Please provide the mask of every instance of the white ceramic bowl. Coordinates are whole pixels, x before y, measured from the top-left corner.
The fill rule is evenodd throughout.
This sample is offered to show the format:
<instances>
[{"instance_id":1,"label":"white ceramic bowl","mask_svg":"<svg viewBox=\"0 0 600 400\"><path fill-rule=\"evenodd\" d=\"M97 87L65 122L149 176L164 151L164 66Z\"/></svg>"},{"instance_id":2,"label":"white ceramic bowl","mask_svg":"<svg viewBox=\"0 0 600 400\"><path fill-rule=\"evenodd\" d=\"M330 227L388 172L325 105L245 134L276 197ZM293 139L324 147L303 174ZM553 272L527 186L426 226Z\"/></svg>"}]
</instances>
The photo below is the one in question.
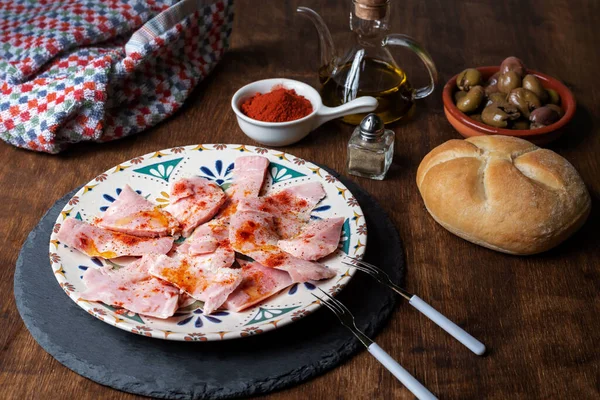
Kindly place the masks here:
<instances>
[{"instance_id":1,"label":"white ceramic bowl","mask_svg":"<svg viewBox=\"0 0 600 400\"><path fill-rule=\"evenodd\" d=\"M231 105L241 129L248 137L264 145L271 146L285 146L298 142L315 129L327 121L347 115L374 111L377 107L378 103L374 97L365 96L354 100L338 107L331 108L324 105L318 92L308 84L289 79L277 78L257 81L249 84L238 90L232 98ZM264 122L252 119L242 113L240 107L244 101L257 93L268 93L275 87L282 87L295 90L297 94L303 96L310 101L313 107L313 112L307 116L300 119L288 122Z\"/></svg>"}]
</instances>

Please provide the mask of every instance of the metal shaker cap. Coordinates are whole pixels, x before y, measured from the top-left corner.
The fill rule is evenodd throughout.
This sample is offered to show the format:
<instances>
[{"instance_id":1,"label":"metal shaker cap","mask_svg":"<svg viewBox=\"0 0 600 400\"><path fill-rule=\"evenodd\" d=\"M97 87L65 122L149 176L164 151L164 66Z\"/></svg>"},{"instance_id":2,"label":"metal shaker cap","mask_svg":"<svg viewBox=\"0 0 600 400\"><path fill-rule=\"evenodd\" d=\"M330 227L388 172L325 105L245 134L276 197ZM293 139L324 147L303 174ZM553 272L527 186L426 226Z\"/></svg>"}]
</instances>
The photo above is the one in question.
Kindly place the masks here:
<instances>
[{"instance_id":1,"label":"metal shaker cap","mask_svg":"<svg viewBox=\"0 0 600 400\"><path fill-rule=\"evenodd\" d=\"M368 139L374 139L383 135L385 128L384 124L380 117L373 113L370 113L362 120L359 126L361 135Z\"/></svg>"}]
</instances>

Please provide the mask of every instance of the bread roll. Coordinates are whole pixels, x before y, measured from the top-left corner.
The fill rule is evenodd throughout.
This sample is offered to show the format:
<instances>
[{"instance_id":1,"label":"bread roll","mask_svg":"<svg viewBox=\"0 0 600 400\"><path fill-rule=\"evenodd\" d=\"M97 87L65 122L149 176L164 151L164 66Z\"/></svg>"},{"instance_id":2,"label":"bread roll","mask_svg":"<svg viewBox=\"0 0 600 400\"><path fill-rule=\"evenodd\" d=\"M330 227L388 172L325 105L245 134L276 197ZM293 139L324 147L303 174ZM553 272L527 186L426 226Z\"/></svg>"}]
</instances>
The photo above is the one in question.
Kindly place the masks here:
<instances>
[{"instance_id":1,"label":"bread roll","mask_svg":"<svg viewBox=\"0 0 600 400\"><path fill-rule=\"evenodd\" d=\"M422 160L417 173L417 185L428 211L437 222L449 231L466 240L491 249L511 254L526 255L545 251L561 243L583 225L591 210L591 198L581 178L573 166L561 156L552 151L538 147L525 140L506 136L478 136L463 140L450 140L435 148Z\"/></svg>"}]
</instances>

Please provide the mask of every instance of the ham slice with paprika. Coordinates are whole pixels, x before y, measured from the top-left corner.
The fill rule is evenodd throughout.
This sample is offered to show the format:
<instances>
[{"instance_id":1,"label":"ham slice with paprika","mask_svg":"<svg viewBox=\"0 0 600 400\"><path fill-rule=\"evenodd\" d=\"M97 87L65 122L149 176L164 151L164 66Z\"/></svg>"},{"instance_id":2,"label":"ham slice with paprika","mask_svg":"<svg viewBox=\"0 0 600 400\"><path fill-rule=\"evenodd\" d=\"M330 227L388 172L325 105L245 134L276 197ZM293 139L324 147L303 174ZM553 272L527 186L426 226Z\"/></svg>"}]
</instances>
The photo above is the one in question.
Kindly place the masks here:
<instances>
[{"instance_id":1,"label":"ham slice with paprika","mask_svg":"<svg viewBox=\"0 0 600 400\"><path fill-rule=\"evenodd\" d=\"M244 210L259 210L273 215L275 219L277 233L284 239L296 236L310 219L310 213L326 194L320 182L310 182L284 189L268 196L251 199L244 202Z\"/></svg>"},{"instance_id":2,"label":"ham slice with paprika","mask_svg":"<svg viewBox=\"0 0 600 400\"><path fill-rule=\"evenodd\" d=\"M228 268L234 263L234 253L218 248L215 252L197 256L193 256L177 253L173 257L159 256L150 267L150 274L166 281L179 288L194 298L204 302L203 312L208 315L219 308L242 281L242 275L240 269Z\"/></svg>"},{"instance_id":3,"label":"ham slice with paprika","mask_svg":"<svg viewBox=\"0 0 600 400\"><path fill-rule=\"evenodd\" d=\"M287 272L271 268L264 267L258 263L237 259L237 261L240 265L243 279L240 285L229 296L224 305L227 309L237 312L241 311L279 292L293 283L291 277Z\"/></svg>"},{"instance_id":4,"label":"ham slice with paprika","mask_svg":"<svg viewBox=\"0 0 600 400\"><path fill-rule=\"evenodd\" d=\"M98 226L110 230L129 234L137 236L152 237L170 235L178 236L179 228L179 223L167 212L165 212L134 191L129 185L125 185L118 197L96 222Z\"/></svg>"},{"instance_id":5,"label":"ham slice with paprika","mask_svg":"<svg viewBox=\"0 0 600 400\"><path fill-rule=\"evenodd\" d=\"M170 237L151 238L147 237L140 237L117 232L109 231L82 221L72 218L67 218L61 225L59 232L57 234L59 241L92 257L113 258L124 256L141 256L152 253L165 254L169 252L172 248L174 239Z\"/></svg>"},{"instance_id":6,"label":"ham slice with paprika","mask_svg":"<svg viewBox=\"0 0 600 400\"><path fill-rule=\"evenodd\" d=\"M218 217L198 227L194 232L178 249L179 253L194 255L206 254L214 252L218 248L224 248L233 254L229 241L229 216L234 212L237 207L237 203L240 199L257 197L260 192L266 173L270 161L264 157L258 156L245 156L236 159L233 171L234 180L227 192L228 196L227 203Z\"/></svg>"},{"instance_id":7,"label":"ham slice with paprika","mask_svg":"<svg viewBox=\"0 0 600 400\"><path fill-rule=\"evenodd\" d=\"M193 255L198 255L212 253L220 247L225 247L229 248L228 221L224 219L215 219L198 227L194 232L182 245L178 251Z\"/></svg>"},{"instance_id":8,"label":"ham slice with paprika","mask_svg":"<svg viewBox=\"0 0 600 400\"><path fill-rule=\"evenodd\" d=\"M200 281L189 280L181 283L182 279L174 275L185 269L185 265L171 266L171 271L158 272L165 279L171 282L197 299L205 302L204 312L208 314L217 309L227 298L239 283L237 278L238 270L229 268L235 260L235 254L229 243L228 226L223 219L213 220L198 227L194 232L184 243L180 245L175 256L182 260L188 260L193 266L190 270L193 275L195 270L200 271L195 276L199 277ZM205 283L215 279L221 283L233 274L235 278L229 283L220 284L218 283L208 284L207 288L201 288ZM167 277L164 273L172 275Z\"/></svg>"},{"instance_id":9,"label":"ham slice with paprika","mask_svg":"<svg viewBox=\"0 0 600 400\"><path fill-rule=\"evenodd\" d=\"M334 252L338 247L342 229L345 219L343 218L332 218L328 219L321 219L307 224L297 236L291 239L277 241L279 248L288 253L303 260L317 260L326 256Z\"/></svg>"},{"instance_id":10,"label":"ham slice with paprika","mask_svg":"<svg viewBox=\"0 0 600 400\"><path fill-rule=\"evenodd\" d=\"M179 290L161 280L150 275L148 271L150 266L159 255L146 255L130 264L117 270L97 269L88 268L83 274L83 281L87 288L79 297L89 301L100 301L108 305L125 308L130 311L148 316L160 318L167 318L173 316L179 305Z\"/></svg>"},{"instance_id":11,"label":"ham slice with paprika","mask_svg":"<svg viewBox=\"0 0 600 400\"><path fill-rule=\"evenodd\" d=\"M245 198L256 198L260 193L266 174L270 162L267 158L259 156L246 156L237 158L235 161L233 172L233 183L227 190L228 199L225 206L219 214L217 218L226 218L236 212L238 200Z\"/></svg>"},{"instance_id":12,"label":"ham slice with paprika","mask_svg":"<svg viewBox=\"0 0 600 400\"><path fill-rule=\"evenodd\" d=\"M247 210L246 205L242 199L239 206L246 211L238 211L231 217L229 235L231 246L234 250L251 258L266 267L287 271L294 282L305 282L309 280L319 280L329 278L335 275L335 271L315 262L302 260L282 251L276 246L279 238L275 230L275 223L272 215L261 211Z\"/></svg>"},{"instance_id":13,"label":"ham slice with paprika","mask_svg":"<svg viewBox=\"0 0 600 400\"><path fill-rule=\"evenodd\" d=\"M267 158L260 156L246 156L244 157L240 157L235 160L234 168L233 172L234 180L233 184L229 188L228 192L232 198L238 200L242 198L257 197L261 190L269 163Z\"/></svg>"},{"instance_id":14,"label":"ham slice with paprika","mask_svg":"<svg viewBox=\"0 0 600 400\"><path fill-rule=\"evenodd\" d=\"M217 184L205 178L199 177L194 177L190 178L182 178L173 182L170 187L170 203L165 210L172 214L179 222L182 228L182 235L187 238L198 225L210 220L219 210L226 200L225 194Z\"/></svg>"}]
</instances>

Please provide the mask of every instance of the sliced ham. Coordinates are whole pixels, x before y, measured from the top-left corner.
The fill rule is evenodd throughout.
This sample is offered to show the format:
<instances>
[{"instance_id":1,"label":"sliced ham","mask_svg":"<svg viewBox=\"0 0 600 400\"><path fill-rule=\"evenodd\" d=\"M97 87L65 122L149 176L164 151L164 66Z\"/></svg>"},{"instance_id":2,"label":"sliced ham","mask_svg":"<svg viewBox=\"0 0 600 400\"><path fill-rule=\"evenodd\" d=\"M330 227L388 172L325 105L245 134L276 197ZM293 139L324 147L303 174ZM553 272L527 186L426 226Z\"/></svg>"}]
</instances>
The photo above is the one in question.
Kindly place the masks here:
<instances>
[{"instance_id":1,"label":"sliced ham","mask_svg":"<svg viewBox=\"0 0 600 400\"><path fill-rule=\"evenodd\" d=\"M179 309L186 307L196 302L197 300L190 296L186 293L184 292L180 292L178 308Z\"/></svg>"},{"instance_id":2,"label":"sliced ham","mask_svg":"<svg viewBox=\"0 0 600 400\"><path fill-rule=\"evenodd\" d=\"M205 254L214 252L218 246L218 241L212 236L212 232L208 229L207 224L203 224L196 229L186 240L175 248L175 252L186 255L191 254L189 250L193 244L195 248L194 254ZM173 254L167 254L170 256Z\"/></svg>"},{"instance_id":3,"label":"sliced ham","mask_svg":"<svg viewBox=\"0 0 600 400\"><path fill-rule=\"evenodd\" d=\"M229 225L225 219L215 219L198 227L190 237L183 243L188 246L182 250L191 255L200 255L214 252L219 247L229 247L229 237L228 233Z\"/></svg>"},{"instance_id":4,"label":"sliced ham","mask_svg":"<svg viewBox=\"0 0 600 400\"><path fill-rule=\"evenodd\" d=\"M182 229L182 235L187 238L197 226L210 220L219 210L226 200L225 194L217 184L205 178L199 177L194 177L190 178L182 178L175 181L170 185L170 203L165 209L174 216L180 224Z\"/></svg>"},{"instance_id":5,"label":"sliced ham","mask_svg":"<svg viewBox=\"0 0 600 400\"><path fill-rule=\"evenodd\" d=\"M317 260L326 256L334 252L338 247L342 229L345 219L343 218L332 218L328 219L321 219L307 224L297 236L291 239L283 240L278 241L278 247L282 250L294 256L304 260Z\"/></svg>"},{"instance_id":6,"label":"sliced ham","mask_svg":"<svg viewBox=\"0 0 600 400\"><path fill-rule=\"evenodd\" d=\"M96 219L96 224L101 227L109 230L145 237L153 237L169 235L177 235L179 230L179 224L169 213L162 210L137 193L127 185L125 185L118 197L104 213L101 218Z\"/></svg>"},{"instance_id":7,"label":"sliced ham","mask_svg":"<svg viewBox=\"0 0 600 400\"><path fill-rule=\"evenodd\" d=\"M232 198L236 199L254 197L258 196L262 187L265 176L269 165L269 161L267 158L260 156L245 156L236 159L233 172L234 182L228 191Z\"/></svg>"},{"instance_id":8,"label":"sliced ham","mask_svg":"<svg viewBox=\"0 0 600 400\"><path fill-rule=\"evenodd\" d=\"M100 301L108 305L125 308L130 311L148 316L165 319L175 314L179 304L179 290L163 281L152 276L148 272L149 266L158 255L147 255L118 270L94 269L87 269L83 275L83 281L87 288L80 296L83 299L91 301Z\"/></svg>"},{"instance_id":9,"label":"sliced ham","mask_svg":"<svg viewBox=\"0 0 600 400\"><path fill-rule=\"evenodd\" d=\"M119 270L89 269L83 274L87 288L83 298L102 302L142 314L162 318L173 315L178 306L187 305L197 300L204 302L204 313L209 314L222 306L235 311L240 311L260 302L294 283L332 278L337 272L313 261L332 253L337 248L344 219L335 218L310 222L310 214L326 193L319 182L311 182L289 187L267 196L259 197L270 161L261 155L236 158L233 172L234 180L226 194L215 182L199 177L178 179L170 184L170 204L164 209L158 208L126 185L115 201L94 225L70 218L64 221L58 233L60 241L92 257L113 258L125 256L144 256ZM236 251L251 258L255 261L237 260L241 267L234 266ZM174 247L174 237L181 233L187 240Z\"/></svg>"},{"instance_id":10,"label":"sliced ham","mask_svg":"<svg viewBox=\"0 0 600 400\"><path fill-rule=\"evenodd\" d=\"M320 182L311 182L287 188L273 194L263 197L245 200L243 207L239 210L259 210L271 214L275 219L277 233L284 239L296 236L310 219L310 213L326 194Z\"/></svg>"},{"instance_id":11,"label":"sliced ham","mask_svg":"<svg viewBox=\"0 0 600 400\"><path fill-rule=\"evenodd\" d=\"M228 195L226 203L219 215L214 219L198 227L185 243L179 248L179 252L192 255L198 255L211 253L215 251L219 248L224 248L232 254L234 253L229 244L229 216L235 212L238 201L243 198L249 198L256 197L260 193L269 163L268 159L258 156L247 156L236 159L233 171L234 180L228 191Z\"/></svg>"},{"instance_id":12,"label":"sliced ham","mask_svg":"<svg viewBox=\"0 0 600 400\"><path fill-rule=\"evenodd\" d=\"M169 252L173 245L174 238L170 237L151 238L147 237L140 237L117 232L110 231L73 218L67 218L61 225L60 229L57 235L58 239L63 243L86 254L91 257L112 258L124 256L141 256L152 253L165 254Z\"/></svg>"},{"instance_id":13,"label":"sliced ham","mask_svg":"<svg viewBox=\"0 0 600 400\"><path fill-rule=\"evenodd\" d=\"M228 198L226 203L221 212L219 213L218 218L227 218L236 212L238 200L245 198L253 198L258 197L264 181L269 164L269 159L259 156L246 156L237 158L235 161L233 172L233 182L227 191Z\"/></svg>"},{"instance_id":14,"label":"sliced ham","mask_svg":"<svg viewBox=\"0 0 600 400\"><path fill-rule=\"evenodd\" d=\"M162 256L157 258L150 268L150 274L166 281L179 288L194 298L204 302L204 313L209 314L221 306L242 281L242 277L240 269L229 268L234 262L234 254L218 248L214 253L196 256L192 256L181 254L176 254L172 257Z\"/></svg>"},{"instance_id":15,"label":"sliced ham","mask_svg":"<svg viewBox=\"0 0 600 400\"><path fill-rule=\"evenodd\" d=\"M241 266L241 271L243 279L242 282L228 298L224 305L227 309L238 312L258 303L267 298L290 286L293 282L290 276L287 272L271 268L265 267L256 262L251 262L238 259L237 261Z\"/></svg>"},{"instance_id":16,"label":"sliced ham","mask_svg":"<svg viewBox=\"0 0 600 400\"><path fill-rule=\"evenodd\" d=\"M283 251L276 246L279 238L275 230L275 224L272 214L260 211L248 210L246 211L238 211L231 217L229 235L231 246L234 250L253 259L266 267L287 271L294 282L304 282L310 280L319 280L329 278L335 275L335 271L317 263L299 259ZM243 201L239 204L245 209Z\"/></svg>"}]
</instances>

